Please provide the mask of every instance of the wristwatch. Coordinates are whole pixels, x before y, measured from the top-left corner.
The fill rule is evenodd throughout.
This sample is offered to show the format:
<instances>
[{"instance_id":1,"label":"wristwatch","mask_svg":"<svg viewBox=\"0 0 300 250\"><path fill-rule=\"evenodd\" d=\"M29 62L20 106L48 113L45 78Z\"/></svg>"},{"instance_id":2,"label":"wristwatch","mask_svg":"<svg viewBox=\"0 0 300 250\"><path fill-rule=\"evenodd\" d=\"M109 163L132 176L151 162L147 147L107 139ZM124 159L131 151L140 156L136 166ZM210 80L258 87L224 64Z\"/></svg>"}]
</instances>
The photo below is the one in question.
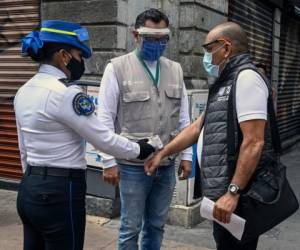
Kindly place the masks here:
<instances>
[{"instance_id":1,"label":"wristwatch","mask_svg":"<svg viewBox=\"0 0 300 250\"><path fill-rule=\"evenodd\" d=\"M234 195L242 193L241 192L241 190L239 186L235 184L231 183L228 187L228 191L232 194Z\"/></svg>"}]
</instances>

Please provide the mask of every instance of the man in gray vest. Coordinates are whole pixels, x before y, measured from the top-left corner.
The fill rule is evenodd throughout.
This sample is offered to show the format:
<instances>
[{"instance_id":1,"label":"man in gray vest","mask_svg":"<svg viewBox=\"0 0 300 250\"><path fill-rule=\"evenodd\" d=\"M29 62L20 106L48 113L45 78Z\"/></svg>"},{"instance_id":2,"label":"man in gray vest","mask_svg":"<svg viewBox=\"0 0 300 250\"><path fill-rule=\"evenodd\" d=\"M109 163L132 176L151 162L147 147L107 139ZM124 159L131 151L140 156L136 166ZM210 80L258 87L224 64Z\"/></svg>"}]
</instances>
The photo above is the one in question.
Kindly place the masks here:
<instances>
[{"instance_id":1,"label":"man in gray vest","mask_svg":"<svg viewBox=\"0 0 300 250\"><path fill-rule=\"evenodd\" d=\"M224 223L229 223L231 215L238 208L240 193L249 187L252 177L256 175L269 158L274 156L274 149L270 142L270 132L267 105L268 97L271 92L266 80L258 71L249 58L247 37L245 32L237 23L227 22L217 26L208 33L203 47L205 52L203 60L204 67L209 75L216 79L209 87L209 96L205 112L196 121L183 131L169 144L153 158L145 164L145 171L151 173L159 167L159 162L167 156L188 147L198 141L198 160L201 172L202 195L216 201L213 214L216 219ZM252 250L257 248L258 237L248 242L238 241L228 231L218 224L214 222L214 236L218 250ZM232 130L235 135L241 133L237 160L232 164L231 158L227 156L229 135L228 125L234 115L236 116L236 125ZM233 90L232 100L236 106L229 106L230 95Z\"/></svg>"},{"instance_id":2,"label":"man in gray vest","mask_svg":"<svg viewBox=\"0 0 300 250\"><path fill-rule=\"evenodd\" d=\"M136 42L136 49L131 53L112 59L106 68L102 79L99 96L100 104L99 117L103 123L114 131L132 140L138 140L144 138L152 139L158 136L164 145L168 144L178 132L189 125L188 102L181 65L162 56L170 36L169 21L166 15L155 9L150 9L143 12L137 17L133 34ZM167 158L160 164L160 168L151 175L144 172L144 161L126 160L117 159L105 154L101 154L105 165L104 174L104 179L112 184L118 184L120 171L121 223L119 237L119 250L137 250L139 233L142 229L141 249L160 249L163 236L164 228L176 181L174 166L174 157ZM191 171L192 151L190 147L181 154L182 175L178 179L186 179Z\"/></svg>"}]
</instances>

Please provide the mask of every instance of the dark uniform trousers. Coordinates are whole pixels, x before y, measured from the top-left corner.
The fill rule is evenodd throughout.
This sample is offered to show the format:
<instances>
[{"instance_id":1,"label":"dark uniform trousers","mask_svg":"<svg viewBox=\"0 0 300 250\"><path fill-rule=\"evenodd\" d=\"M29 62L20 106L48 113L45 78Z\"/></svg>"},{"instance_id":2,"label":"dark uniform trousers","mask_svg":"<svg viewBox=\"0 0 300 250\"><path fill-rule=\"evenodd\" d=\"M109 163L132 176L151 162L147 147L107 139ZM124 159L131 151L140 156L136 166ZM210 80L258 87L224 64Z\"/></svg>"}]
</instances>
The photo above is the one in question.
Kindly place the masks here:
<instances>
[{"instance_id":1,"label":"dark uniform trousers","mask_svg":"<svg viewBox=\"0 0 300 250\"><path fill-rule=\"evenodd\" d=\"M32 174L27 170L21 182L17 200L17 209L20 217L23 223L24 235L24 250L83 250L85 227L85 205L86 179L84 170L75 170L81 172L75 176L71 175L67 177L47 175L46 170L44 175L38 175Z\"/></svg>"}]
</instances>

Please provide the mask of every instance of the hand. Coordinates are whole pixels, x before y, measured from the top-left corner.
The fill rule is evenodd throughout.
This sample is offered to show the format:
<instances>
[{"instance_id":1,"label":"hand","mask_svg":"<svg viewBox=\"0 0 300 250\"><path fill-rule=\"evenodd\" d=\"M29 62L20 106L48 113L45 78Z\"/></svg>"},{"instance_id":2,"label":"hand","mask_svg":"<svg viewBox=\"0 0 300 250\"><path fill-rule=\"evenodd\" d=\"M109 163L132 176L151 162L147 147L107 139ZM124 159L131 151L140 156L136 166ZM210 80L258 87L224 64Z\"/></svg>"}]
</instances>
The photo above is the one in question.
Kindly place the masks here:
<instances>
[{"instance_id":1,"label":"hand","mask_svg":"<svg viewBox=\"0 0 300 250\"><path fill-rule=\"evenodd\" d=\"M179 180L184 180L188 178L192 171L192 162L187 160L182 160L179 167L178 172Z\"/></svg>"},{"instance_id":2,"label":"hand","mask_svg":"<svg viewBox=\"0 0 300 250\"><path fill-rule=\"evenodd\" d=\"M160 165L162 158L160 153L158 152L157 154L152 157L152 158L145 162L144 167L145 173L148 175L152 175L152 174Z\"/></svg>"},{"instance_id":3,"label":"hand","mask_svg":"<svg viewBox=\"0 0 300 250\"><path fill-rule=\"evenodd\" d=\"M148 142L147 144L148 140L149 139L143 139L136 142L139 144L140 148L140 153L138 157L137 157L138 159L142 160L146 159L149 155L155 152L155 148L151 145Z\"/></svg>"},{"instance_id":4,"label":"hand","mask_svg":"<svg viewBox=\"0 0 300 250\"><path fill-rule=\"evenodd\" d=\"M213 213L214 218L221 222L226 223L230 223L230 219L232 214L235 210L238 204L239 196L238 194L235 195L228 192L219 198L215 204L214 208Z\"/></svg>"},{"instance_id":5,"label":"hand","mask_svg":"<svg viewBox=\"0 0 300 250\"><path fill-rule=\"evenodd\" d=\"M119 168L117 165L109 168L105 168L103 172L103 177L104 181L105 181L113 185L117 186L119 182L120 178L119 172Z\"/></svg>"}]
</instances>

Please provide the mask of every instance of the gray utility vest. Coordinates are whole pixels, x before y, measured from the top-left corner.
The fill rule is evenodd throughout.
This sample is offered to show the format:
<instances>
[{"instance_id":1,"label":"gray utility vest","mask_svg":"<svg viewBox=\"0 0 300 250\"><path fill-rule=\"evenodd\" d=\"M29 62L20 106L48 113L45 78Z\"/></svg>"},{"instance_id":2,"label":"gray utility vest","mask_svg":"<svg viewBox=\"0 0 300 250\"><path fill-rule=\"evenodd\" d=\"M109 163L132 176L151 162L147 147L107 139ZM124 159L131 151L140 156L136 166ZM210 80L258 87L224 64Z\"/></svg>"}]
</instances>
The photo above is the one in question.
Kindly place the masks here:
<instances>
[{"instance_id":1,"label":"gray utility vest","mask_svg":"<svg viewBox=\"0 0 300 250\"><path fill-rule=\"evenodd\" d=\"M228 101L230 96L235 104L235 89L237 77L242 70L251 69L260 74L264 79L269 90L269 95L271 95L271 90L265 77L258 72L255 66L251 62L249 54L245 53L232 57L213 86L209 90L209 94L204 121L203 145L201 168L201 173L202 195L203 195L213 200L216 200L226 192L235 171L236 166L237 154L235 157L234 164L229 164L229 160L227 148L228 122L228 116L237 119L236 114L235 105L228 109L229 105ZM271 141L271 132L269 118L269 114L265 135L265 143L261 157L255 175L266 162L269 161L270 157L276 157ZM240 134L239 127L237 123L233 126L235 138ZM242 140L233 139L238 149Z\"/></svg>"},{"instance_id":2,"label":"gray utility vest","mask_svg":"<svg viewBox=\"0 0 300 250\"><path fill-rule=\"evenodd\" d=\"M139 60L135 52L132 52L123 56L111 59L117 79L120 90L117 117L115 123L116 132L121 135L126 137L131 140L135 141L153 136L158 134L164 145L170 142L178 132L181 101L183 90L183 75L181 65L162 56L159 61L160 65L160 74L159 85L156 87L144 67ZM134 165L140 165L144 162L140 160L125 160L117 159L118 163ZM161 165L167 165L174 164L174 158L164 160Z\"/></svg>"}]
</instances>

